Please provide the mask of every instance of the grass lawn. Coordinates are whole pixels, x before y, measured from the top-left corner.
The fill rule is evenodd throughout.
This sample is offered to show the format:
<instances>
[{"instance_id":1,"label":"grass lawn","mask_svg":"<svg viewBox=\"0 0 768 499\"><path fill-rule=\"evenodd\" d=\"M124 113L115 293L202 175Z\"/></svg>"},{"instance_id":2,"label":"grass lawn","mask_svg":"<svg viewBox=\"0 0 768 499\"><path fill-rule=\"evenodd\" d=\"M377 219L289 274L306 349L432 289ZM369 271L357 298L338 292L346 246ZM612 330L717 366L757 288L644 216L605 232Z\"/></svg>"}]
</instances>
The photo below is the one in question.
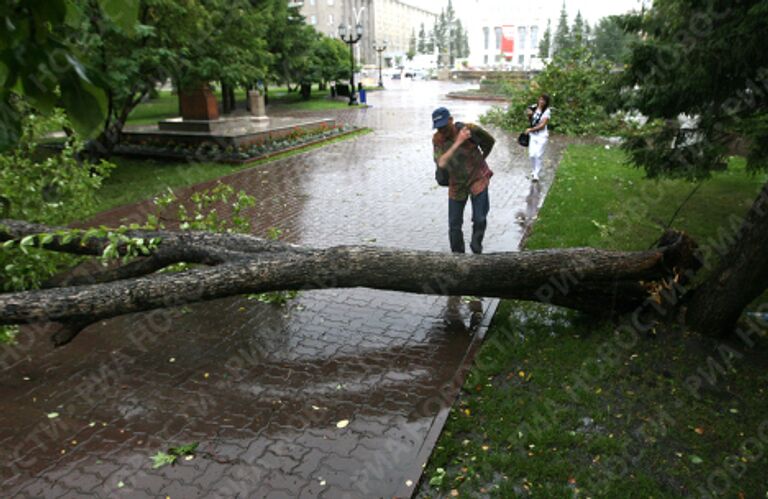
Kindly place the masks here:
<instances>
[{"instance_id":1,"label":"grass lawn","mask_svg":"<svg viewBox=\"0 0 768 499\"><path fill-rule=\"evenodd\" d=\"M233 165L214 163L163 162L151 160L137 160L114 156L111 161L117 166L103 184L97 195L98 203L93 214L115 207L147 199L163 192L168 188L176 188L189 186L273 161L299 154L339 141L370 133L371 129L364 129L354 133L295 150L286 152L266 159L240 165Z\"/></svg>"},{"instance_id":2,"label":"grass lawn","mask_svg":"<svg viewBox=\"0 0 768 499\"><path fill-rule=\"evenodd\" d=\"M348 103L343 100L336 100L328 98L329 90L319 91L315 85L309 101L303 101L297 91L288 92L286 88L281 87L269 88L270 103L267 109L268 114L270 108L278 107L282 109L300 110L316 110L348 108ZM161 120L179 116L179 108L177 96L169 91L161 91L157 98L149 100L138 105L129 116L126 124L133 125L154 124ZM245 92L241 90L236 90L236 98L239 104L245 99ZM217 97L220 103L222 97L217 92Z\"/></svg>"},{"instance_id":3,"label":"grass lawn","mask_svg":"<svg viewBox=\"0 0 768 499\"><path fill-rule=\"evenodd\" d=\"M537 304L506 301L501 304L483 346L426 469L419 496L576 498L580 497L768 497L768 342L763 338L749 348L740 340L720 342L673 328L646 335L631 334L615 323L597 323L577 313ZM526 246L530 248L585 246L637 250L649 247L695 185L681 181L643 181L641 172L624 165L622 152L597 146L572 146L566 153L553 186ZM673 224L702 241L716 236L718 229L746 211L766 176L749 177L742 161L733 160L731 170L704 183L679 212Z\"/></svg>"},{"instance_id":4,"label":"grass lawn","mask_svg":"<svg viewBox=\"0 0 768 499\"><path fill-rule=\"evenodd\" d=\"M179 116L179 108L178 97L169 91L160 91L157 98L151 99L141 103L131 112L126 123L129 125L140 125L155 124L159 121Z\"/></svg>"}]
</instances>

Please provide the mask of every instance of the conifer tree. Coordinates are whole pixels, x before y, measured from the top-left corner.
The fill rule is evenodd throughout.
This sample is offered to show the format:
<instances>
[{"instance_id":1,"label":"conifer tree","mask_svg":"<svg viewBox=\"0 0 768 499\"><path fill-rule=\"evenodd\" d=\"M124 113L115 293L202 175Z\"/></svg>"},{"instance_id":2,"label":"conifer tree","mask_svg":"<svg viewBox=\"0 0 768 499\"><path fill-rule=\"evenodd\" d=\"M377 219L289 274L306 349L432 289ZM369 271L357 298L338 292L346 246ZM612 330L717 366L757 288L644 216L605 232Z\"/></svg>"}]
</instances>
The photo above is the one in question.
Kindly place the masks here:
<instances>
[{"instance_id":1,"label":"conifer tree","mask_svg":"<svg viewBox=\"0 0 768 499\"><path fill-rule=\"evenodd\" d=\"M560 16L557 29L555 33L554 39L553 56L571 48L571 43L567 12L565 2L564 2L561 9Z\"/></svg>"}]
</instances>

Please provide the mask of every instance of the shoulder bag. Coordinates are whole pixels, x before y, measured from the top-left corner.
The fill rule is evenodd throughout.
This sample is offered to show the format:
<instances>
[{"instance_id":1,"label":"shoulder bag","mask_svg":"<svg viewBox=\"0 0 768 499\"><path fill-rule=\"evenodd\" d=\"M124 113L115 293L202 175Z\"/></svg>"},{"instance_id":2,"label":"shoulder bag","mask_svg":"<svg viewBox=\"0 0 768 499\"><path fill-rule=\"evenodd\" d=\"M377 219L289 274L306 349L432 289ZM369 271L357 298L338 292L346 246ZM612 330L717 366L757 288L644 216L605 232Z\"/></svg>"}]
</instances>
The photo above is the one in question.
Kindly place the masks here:
<instances>
[{"instance_id":1,"label":"shoulder bag","mask_svg":"<svg viewBox=\"0 0 768 499\"><path fill-rule=\"evenodd\" d=\"M449 186L449 174L447 168L440 168L436 166L435 171L435 179L438 185L445 187Z\"/></svg>"}]
</instances>

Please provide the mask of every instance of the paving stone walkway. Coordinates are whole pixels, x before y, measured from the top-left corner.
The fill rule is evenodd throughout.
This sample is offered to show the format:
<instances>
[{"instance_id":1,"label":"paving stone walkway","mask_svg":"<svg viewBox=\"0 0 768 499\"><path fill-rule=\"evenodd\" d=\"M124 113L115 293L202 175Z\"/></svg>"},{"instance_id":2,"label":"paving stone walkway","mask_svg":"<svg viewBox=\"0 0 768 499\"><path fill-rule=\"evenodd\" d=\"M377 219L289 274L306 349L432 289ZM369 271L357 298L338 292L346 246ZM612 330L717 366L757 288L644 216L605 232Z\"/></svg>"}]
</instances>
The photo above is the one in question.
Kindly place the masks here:
<instances>
[{"instance_id":1,"label":"paving stone walkway","mask_svg":"<svg viewBox=\"0 0 768 499\"><path fill-rule=\"evenodd\" d=\"M283 308L239 297L121 317L93 325L66 347L52 350L44 327L26 328L18 346L0 351L0 497L242 497L406 497L413 491L463 379L466 368L495 304L491 299L473 305L450 298L358 289L305 291ZM280 227L288 241L322 247L340 244L365 244L448 251L446 191L434 185L430 141L432 108L446 104L459 120L474 121L490 104L445 99L457 84L403 81L368 95L371 109L338 111L338 119L373 128L374 133L232 175L225 180L259 199L252 217L256 233L264 234L269 227ZM486 251L516 250L525 225L534 217L562 148L556 141L550 149L543 182L534 186L527 180L528 162L522 149L496 130L499 141L488 161L495 172L490 191L491 206ZM154 470L150 457L159 451L199 441L196 457ZM103 214L98 222L142 220L148 205L142 203Z\"/></svg>"}]
</instances>

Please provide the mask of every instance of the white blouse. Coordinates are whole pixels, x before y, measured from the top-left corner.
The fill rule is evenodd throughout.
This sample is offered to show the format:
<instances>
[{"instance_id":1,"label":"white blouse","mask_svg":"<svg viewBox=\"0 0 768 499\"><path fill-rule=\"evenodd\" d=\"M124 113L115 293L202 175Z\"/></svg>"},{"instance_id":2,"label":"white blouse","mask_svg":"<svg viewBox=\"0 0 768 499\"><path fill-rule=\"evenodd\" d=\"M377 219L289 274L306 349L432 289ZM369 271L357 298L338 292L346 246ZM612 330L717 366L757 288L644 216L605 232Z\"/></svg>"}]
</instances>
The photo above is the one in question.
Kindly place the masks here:
<instances>
[{"instance_id":1,"label":"white blouse","mask_svg":"<svg viewBox=\"0 0 768 499\"><path fill-rule=\"evenodd\" d=\"M532 118L532 123L536 123L537 125L546 118L548 121L551 117L551 109L547 108L543 113L537 108ZM543 128L537 131L531 132L533 135L537 135L548 136L548 125L545 125Z\"/></svg>"}]
</instances>

